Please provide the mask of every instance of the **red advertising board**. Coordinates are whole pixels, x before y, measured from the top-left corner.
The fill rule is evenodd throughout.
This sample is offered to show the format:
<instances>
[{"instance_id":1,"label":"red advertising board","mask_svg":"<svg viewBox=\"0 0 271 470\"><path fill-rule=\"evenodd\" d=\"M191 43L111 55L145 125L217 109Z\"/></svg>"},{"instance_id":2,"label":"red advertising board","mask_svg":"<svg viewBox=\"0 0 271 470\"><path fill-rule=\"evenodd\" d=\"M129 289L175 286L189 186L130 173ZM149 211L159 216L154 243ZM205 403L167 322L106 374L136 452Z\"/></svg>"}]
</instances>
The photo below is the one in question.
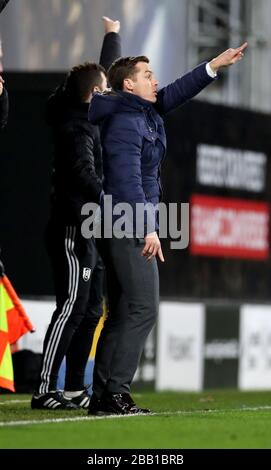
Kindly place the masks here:
<instances>
[{"instance_id":1,"label":"red advertising board","mask_svg":"<svg viewBox=\"0 0 271 470\"><path fill-rule=\"evenodd\" d=\"M264 202L257 202L237 199L198 195L196 194L191 196L190 250L193 255L232 257L248 259L263 260L267 259L269 255L269 205Z\"/></svg>"}]
</instances>

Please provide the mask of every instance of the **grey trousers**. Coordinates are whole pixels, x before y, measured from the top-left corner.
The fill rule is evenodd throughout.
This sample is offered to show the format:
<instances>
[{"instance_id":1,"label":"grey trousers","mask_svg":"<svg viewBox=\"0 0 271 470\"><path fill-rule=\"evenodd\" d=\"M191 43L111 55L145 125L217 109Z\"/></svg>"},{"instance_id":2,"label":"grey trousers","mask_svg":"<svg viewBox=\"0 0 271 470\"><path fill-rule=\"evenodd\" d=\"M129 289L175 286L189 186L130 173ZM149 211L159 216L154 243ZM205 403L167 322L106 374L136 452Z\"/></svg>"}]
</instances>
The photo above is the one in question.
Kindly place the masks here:
<instances>
[{"instance_id":1,"label":"grey trousers","mask_svg":"<svg viewBox=\"0 0 271 470\"><path fill-rule=\"evenodd\" d=\"M100 397L104 391L111 393L129 393L132 380L138 366L145 342L156 321L159 303L159 278L156 258L149 261L141 255L144 245L144 239L128 238L119 239L113 238L98 241L100 251L106 267L109 305L109 313L99 340L96 354L93 381L93 390L96 396Z\"/></svg>"}]
</instances>

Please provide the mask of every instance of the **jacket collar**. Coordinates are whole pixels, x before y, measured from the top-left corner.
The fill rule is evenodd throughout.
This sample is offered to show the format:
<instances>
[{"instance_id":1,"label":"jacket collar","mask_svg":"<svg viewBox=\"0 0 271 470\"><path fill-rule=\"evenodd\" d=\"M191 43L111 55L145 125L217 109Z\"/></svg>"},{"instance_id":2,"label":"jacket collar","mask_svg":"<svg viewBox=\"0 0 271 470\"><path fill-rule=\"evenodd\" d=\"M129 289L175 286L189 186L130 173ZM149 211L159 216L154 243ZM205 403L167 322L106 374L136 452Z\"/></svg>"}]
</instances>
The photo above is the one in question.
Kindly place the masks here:
<instances>
[{"instance_id":1,"label":"jacket collar","mask_svg":"<svg viewBox=\"0 0 271 470\"><path fill-rule=\"evenodd\" d=\"M123 91L118 91L117 94L118 95L123 98L124 98L127 103L129 102L129 104L137 109L142 109L140 110L146 109L151 110L149 109L153 109L153 103L152 103L149 101L144 99L137 95Z\"/></svg>"}]
</instances>

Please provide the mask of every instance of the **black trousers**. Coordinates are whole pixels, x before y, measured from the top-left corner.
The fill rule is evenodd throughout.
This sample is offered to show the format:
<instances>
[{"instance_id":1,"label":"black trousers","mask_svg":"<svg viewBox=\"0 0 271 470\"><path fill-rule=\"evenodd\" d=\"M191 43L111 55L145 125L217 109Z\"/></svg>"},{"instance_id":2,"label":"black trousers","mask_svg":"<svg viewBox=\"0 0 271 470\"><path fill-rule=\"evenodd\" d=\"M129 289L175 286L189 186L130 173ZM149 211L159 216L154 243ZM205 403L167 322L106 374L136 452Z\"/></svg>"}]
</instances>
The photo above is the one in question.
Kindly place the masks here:
<instances>
[{"instance_id":1,"label":"black trousers","mask_svg":"<svg viewBox=\"0 0 271 470\"><path fill-rule=\"evenodd\" d=\"M82 237L79 226L50 226L47 239L48 249L52 262L55 283L56 303L56 309L53 315L44 340L42 364L37 392L44 393L56 389L59 369L64 356L66 356L66 367L65 390L73 391L83 389L85 369L90 351L96 326L102 313L104 266L98 253L94 239L87 240Z\"/></svg>"},{"instance_id":2,"label":"black trousers","mask_svg":"<svg viewBox=\"0 0 271 470\"><path fill-rule=\"evenodd\" d=\"M153 327L157 317L159 302L159 278L156 258L149 261L141 255L144 244L144 239L128 238L119 239L113 238L98 241L106 268L109 309L108 315L98 343L95 361L93 383L93 390L97 397L101 397L104 391L111 393L122 393L130 391L130 386L140 360L144 345L148 335Z\"/></svg>"}]
</instances>

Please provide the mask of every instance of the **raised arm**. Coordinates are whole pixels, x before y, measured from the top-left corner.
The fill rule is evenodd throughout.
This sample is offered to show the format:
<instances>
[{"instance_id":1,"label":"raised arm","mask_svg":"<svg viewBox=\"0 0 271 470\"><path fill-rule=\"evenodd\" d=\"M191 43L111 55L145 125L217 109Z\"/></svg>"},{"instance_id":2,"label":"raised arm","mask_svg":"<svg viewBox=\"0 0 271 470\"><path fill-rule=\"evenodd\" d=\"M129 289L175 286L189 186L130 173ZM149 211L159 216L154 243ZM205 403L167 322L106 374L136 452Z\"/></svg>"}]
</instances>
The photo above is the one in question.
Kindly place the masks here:
<instances>
[{"instance_id":1,"label":"raised arm","mask_svg":"<svg viewBox=\"0 0 271 470\"><path fill-rule=\"evenodd\" d=\"M121 42L119 33L120 29L120 21L114 21L107 17L103 17L104 26L105 34L104 38L99 62L105 69L107 71L111 65L117 58L121 56Z\"/></svg>"},{"instance_id":2,"label":"raised arm","mask_svg":"<svg viewBox=\"0 0 271 470\"><path fill-rule=\"evenodd\" d=\"M174 82L159 90L157 97L157 102L155 106L160 114L165 114L169 112L179 106L183 104L195 96L207 86L215 80L215 73L212 78L207 72L206 67L207 63L203 63Z\"/></svg>"},{"instance_id":3,"label":"raised arm","mask_svg":"<svg viewBox=\"0 0 271 470\"><path fill-rule=\"evenodd\" d=\"M245 43L237 49L229 49L218 56L208 63L201 64L174 82L163 88L158 92L157 103L156 105L160 113L166 113L185 103L187 101L195 96L207 86L214 81L220 68L229 66L234 64L242 58L244 49L247 47L247 43Z\"/></svg>"}]
</instances>

